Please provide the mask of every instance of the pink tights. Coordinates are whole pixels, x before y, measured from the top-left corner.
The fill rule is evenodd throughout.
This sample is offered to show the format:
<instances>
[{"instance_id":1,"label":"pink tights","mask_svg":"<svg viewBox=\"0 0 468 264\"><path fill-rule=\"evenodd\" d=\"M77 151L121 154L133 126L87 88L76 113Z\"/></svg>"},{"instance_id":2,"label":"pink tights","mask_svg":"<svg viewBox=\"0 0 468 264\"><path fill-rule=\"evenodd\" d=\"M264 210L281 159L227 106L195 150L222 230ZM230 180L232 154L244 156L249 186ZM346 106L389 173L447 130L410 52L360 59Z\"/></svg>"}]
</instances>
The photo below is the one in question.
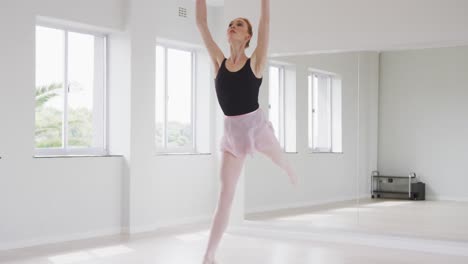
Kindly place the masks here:
<instances>
[{"instance_id":1,"label":"pink tights","mask_svg":"<svg viewBox=\"0 0 468 264\"><path fill-rule=\"evenodd\" d=\"M221 185L217 207L212 224L207 248L204 256L204 260L203 264L215 264L215 255L221 239L227 227L229 219L231 207L237 184L245 159L245 155L238 157L234 156L230 152L224 151L222 155L222 162L220 171ZM297 178L295 173L283 153L278 141L274 141L273 144L269 144L265 147L257 150L268 157L277 165L287 173L292 184L297 184Z\"/></svg>"}]
</instances>

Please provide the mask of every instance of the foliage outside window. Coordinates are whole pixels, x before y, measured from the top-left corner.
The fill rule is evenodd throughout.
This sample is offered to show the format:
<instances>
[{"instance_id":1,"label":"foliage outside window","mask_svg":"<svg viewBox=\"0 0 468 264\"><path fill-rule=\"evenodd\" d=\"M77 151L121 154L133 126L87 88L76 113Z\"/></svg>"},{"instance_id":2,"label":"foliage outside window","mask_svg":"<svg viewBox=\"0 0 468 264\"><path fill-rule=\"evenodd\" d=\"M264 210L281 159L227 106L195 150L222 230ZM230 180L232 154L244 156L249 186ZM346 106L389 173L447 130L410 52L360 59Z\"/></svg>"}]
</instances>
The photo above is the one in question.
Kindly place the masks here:
<instances>
[{"instance_id":1,"label":"foliage outside window","mask_svg":"<svg viewBox=\"0 0 468 264\"><path fill-rule=\"evenodd\" d=\"M61 155L66 154L106 154L106 139L105 135L106 125L105 111L106 107L105 93L106 81L106 37L87 33L83 33L60 28L36 26L36 85L35 138L36 154L42 155L55 154Z\"/></svg>"}]
</instances>

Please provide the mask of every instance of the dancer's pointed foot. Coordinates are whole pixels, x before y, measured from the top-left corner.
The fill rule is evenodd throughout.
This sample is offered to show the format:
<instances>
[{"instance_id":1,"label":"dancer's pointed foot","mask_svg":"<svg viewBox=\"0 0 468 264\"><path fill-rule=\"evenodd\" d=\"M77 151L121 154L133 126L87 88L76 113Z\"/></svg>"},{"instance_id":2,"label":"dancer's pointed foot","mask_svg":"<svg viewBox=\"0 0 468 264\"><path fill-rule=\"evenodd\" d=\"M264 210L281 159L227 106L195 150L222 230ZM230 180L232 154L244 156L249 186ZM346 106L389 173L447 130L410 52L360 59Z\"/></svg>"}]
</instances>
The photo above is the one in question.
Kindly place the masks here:
<instances>
[{"instance_id":1,"label":"dancer's pointed foot","mask_svg":"<svg viewBox=\"0 0 468 264\"><path fill-rule=\"evenodd\" d=\"M201 263L206 264L217 264L217 263L214 258L215 257L209 256L205 256L203 262Z\"/></svg>"},{"instance_id":2,"label":"dancer's pointed foot","mask_svg":"<svg viewBox=\"0 0 468 264\"><path fill-rule=\"evenodd\" d=\"M214 260L206 260L206 258L203 262L203 264L216 264L218 263Z\"/></svg>"},{"instance_id":3,"label":"dancer's pointed foot","mask_svg":"<svg viewBox=\"0 0 468 264\"><path fill-rule=\"evenodd\" d=\"M296 172L292 169L290 169L288 174L290 181L292 185L297 186L298 182L298 178Z\"/></svg>"},{"instance_id":4,"label":"dancer's pointed foot","mask_svg":"<svg viewBox=\"0 0 468 264\"><path fill-rule=\"evenodd\" d=\"M294 175L290 175L290 180L292 185L297 186L298 184L298 179L296 174L292 174Z\"/></svg>"}]
</instances>

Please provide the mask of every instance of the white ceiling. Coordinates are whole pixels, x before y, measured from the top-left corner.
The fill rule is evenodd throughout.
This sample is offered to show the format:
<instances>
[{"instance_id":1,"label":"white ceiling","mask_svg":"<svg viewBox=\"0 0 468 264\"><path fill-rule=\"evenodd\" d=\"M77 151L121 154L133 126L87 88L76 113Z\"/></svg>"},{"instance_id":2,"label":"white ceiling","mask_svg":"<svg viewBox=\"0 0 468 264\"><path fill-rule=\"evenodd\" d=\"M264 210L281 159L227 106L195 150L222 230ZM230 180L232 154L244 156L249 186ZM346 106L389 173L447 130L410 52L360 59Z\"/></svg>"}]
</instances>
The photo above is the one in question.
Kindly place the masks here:
<instances>
[{"instance_id":1,"label":"white ceiling","mask_svg":"<svg viewBox=\"0 0 468 264\"><path fill-rule=\"evenodd\" d=\"M298 54L334 51L380 50L468 45L468 0L320 0L271 0L270 54ZM261 0L224 0L224 18L228 19L241 16L249 18L254 25L258 25ZM255 47L256 35L250 45Z\"/></svg>"}]
</instances>

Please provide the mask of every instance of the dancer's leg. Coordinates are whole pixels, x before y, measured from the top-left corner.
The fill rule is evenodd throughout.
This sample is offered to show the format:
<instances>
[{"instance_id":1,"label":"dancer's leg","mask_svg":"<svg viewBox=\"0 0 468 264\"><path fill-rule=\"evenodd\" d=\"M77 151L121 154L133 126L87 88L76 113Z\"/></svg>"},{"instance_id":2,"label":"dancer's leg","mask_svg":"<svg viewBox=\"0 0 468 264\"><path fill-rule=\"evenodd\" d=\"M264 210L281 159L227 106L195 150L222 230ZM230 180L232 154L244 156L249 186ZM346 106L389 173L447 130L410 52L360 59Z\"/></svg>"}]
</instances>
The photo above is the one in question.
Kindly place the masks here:
<instances>
[{"instance_id":1,"label":"dancer's leg","mask_svg":"<svg viewBox=\"0 0 468 264\"><path fill-rule=\"evenodd\" d=\"M204 264L209 264L214 263L215 254L220 241L229 221L230 211L238 180L246 156L237 157L226 151L224 151L222 155L222 162L220 172L221 188L217 207L212 224L210 236L207 248L205 255Z\"/></svg>"},{"instance_id":2,"label":"dancer's leg","mask_svg":"<svg viewBox=\"0 0 468 264\"><path fill-rule=\"evenodd\" d=\"M294 170L286 158L284 154L280 144L274 134L274 131L270 124L268 124L268 127L265 127L258 137L256 144L257 150L268 157L277 165L285 171L288 175L292 184L296 184L298 180L297 181L297 176Z\"/></svg>"}]
</instances>

